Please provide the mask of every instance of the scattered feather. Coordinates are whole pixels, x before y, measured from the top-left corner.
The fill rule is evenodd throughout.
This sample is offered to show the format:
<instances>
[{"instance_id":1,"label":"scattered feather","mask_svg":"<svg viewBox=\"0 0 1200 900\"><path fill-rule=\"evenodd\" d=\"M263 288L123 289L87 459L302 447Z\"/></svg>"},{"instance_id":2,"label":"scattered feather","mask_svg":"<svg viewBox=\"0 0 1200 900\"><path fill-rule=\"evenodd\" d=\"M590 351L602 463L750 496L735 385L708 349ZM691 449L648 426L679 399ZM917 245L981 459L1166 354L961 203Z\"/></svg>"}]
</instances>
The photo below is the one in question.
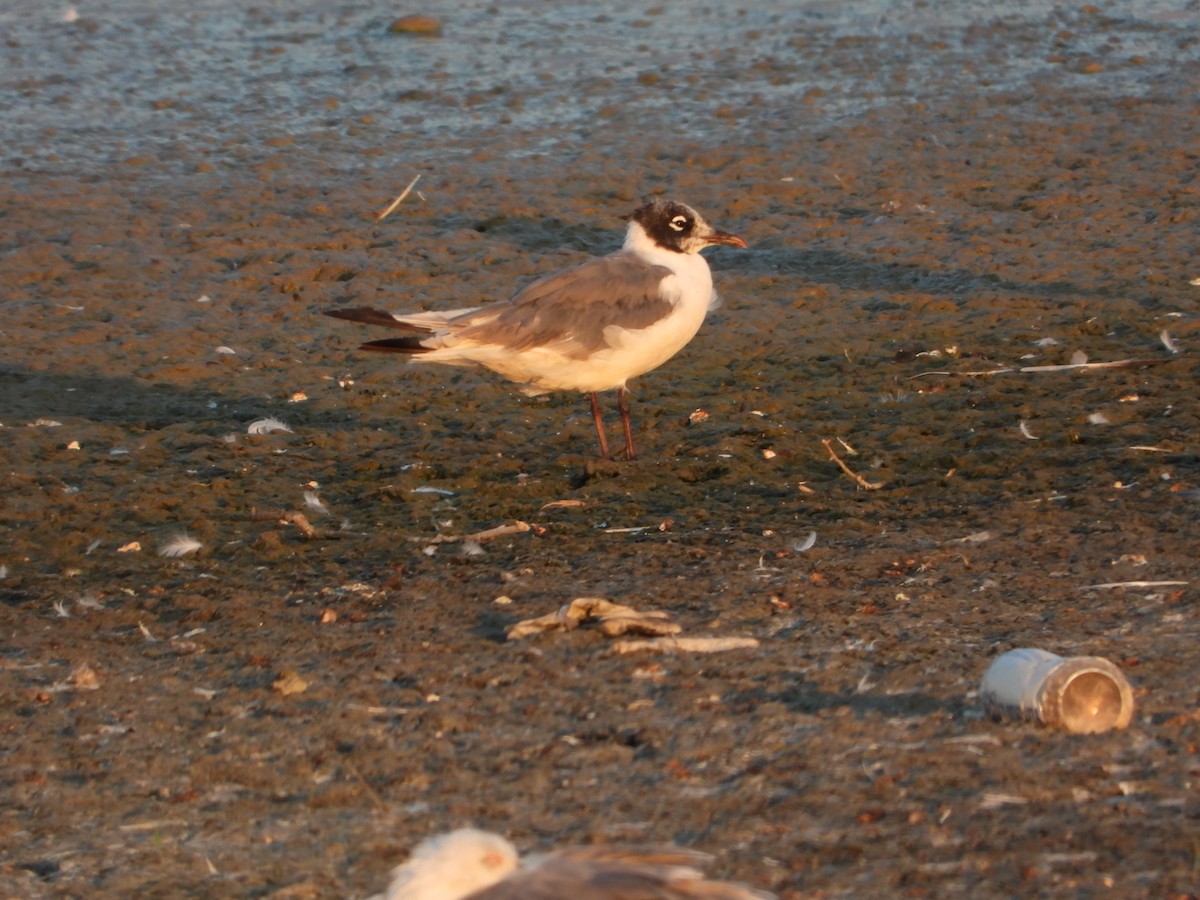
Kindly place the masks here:
<instances>
[{"instance_id":1,"label":"scattered feather","mask_svg":"<svg viewBox=\"0 0 1200 900\"><path fill-rule=\"evenodd\" d=\"M61 427L62 423L56 420L44 418L37 418L34 422L30 423L30 427Z\"/></svg>"},{"instance_id":2,"label":"scattered feather","mask_svg":"<svg viewBox=\"0 0 1200 900\"><path fill-rule=\"evenodd\" d=\"M984 530L976 532L957 539L953 539L950 543L954 543L973 544L985 542L994 537L990 531Z\"/></svg>"},{"instance_id":3,"label":"scattered feather","mask_svg":"<svg viewBox=\"0 0 1200 900\"><path fill-rule=\"evenodd\" d=\"M217 347L215 351L219 354L228 355L236 355L237 351L230 347L226 345L222 345Z\"/></svg>"},{"instance_id":4,"label":"scattered feather","mask_svg":"<svg viewBox=\"0 0 1200 900\"><path fill-rule=\"evenodd\" d=\"M1076 350L1071 357L1071 365L1085 365L1088 361L1088 355L1083 350Z\"/></svg>"},{"instance_id":5,"label":"scattered feather","mask_svg":"<svg viewBox=\"0 0 1200 900\"><path fill-rule=\"evenodd\" d=\"M66 607L66 601L62 600L56 600L52 605L54 611L57 617L64 618L70 618L70 615Z\"/></svg>"},{"instance_id":6,"label":"scattered feather","mask_svg":"<svg viewBox=\"0 0 1200 900\"><path fill-rule=\"evenodd\" d=\"M331 515L328 507L320 500L316 491L311 490L304 492L303 496L306 507L319 513L325 515Z\"/></svg>"},{"instance_id":7,"label":"scattered feather","mask_svg":"<svg viewBox=\"0 0 1200 900\"><path fill-rule=\"evenodd\" d=\"M410 493L421 494L435 494L448 497L455 496L455 492L445 489L438 488L430 486L420 486L410 490Z\"/></svg>"},{"instance_id":8,"label":"scattered feather","mask_svg":"<svg viewBox=\"0 0 1200 900\"><path fill-rule=\"evenodd\" d=\"M86 609L103 609L104 605L97 595L90 592L84 594L77 598L76 602L79 607Z\"/></svg>"},{"instance_id":9,"label":"scattered feather","mask_svg":"<svg viewBox=\"0 0 1200 900\"><path fill-rule=\"evenodd\" d=\"M168 558L179 558L202 549L203 544L185 532L180 532L171 538L159 548L159 555Z\"/></svg>"},{"instance_id":10,"label":"scattered feather","mask_svg":"<svg viewBox=\"0 0 1200 900\"><path fill-rule=\"evenodd\" d=\"M292 433L292 429L284 423L278 419L273 417L268 417L251 422L247 429L247 433L254 435L271 433L277 431Z\"/></svg>"},{"instance_id":11,"label":"scattered feather","mask_svg":"<svg viewBox=\"0 0 1200 900\"><path fill-rule=\"evenodd\" d=\"M89 544L85 550L85 555L89 555L97 549L103 543L101 539L96 539L89 543Z\"/></svg>"},{"instance_id":12,"label":"scattered feather","mask_svg":"<svg viewBox=\"0 0 1200 900\"><path fill-rule=\"evenodd\" d=\"M803 542L798 541L794 542L792 549L798 553L803 553L815 546L817 535L815 531L810 531L808 535Z\"/></svg>"},{"instance_id":13,"label":"scattered feather","mask_svg":"<svg viewBox=\"0 0 1200 900\"><path fill-rule=\"evenodd\" d=\"M1022 436L1029 440L1039 440L1039 438L1031 432L1026 422L1023 419L1019 424L1019 429Z\"/></svg>"},{"instance_id":14,"label":"scattered feather","mask_svg":"<svg viewBox=\"0 0 1200 900\"><path fill-rule=\"evenodd\" d=\"M1171 337L1165 328L1159 335L1160 340L1167 351L1173 355L1181 352L1179 347Z\"/></svg>"},{"instance_id":15,"label":"scattered feather","mask_svg":"<svg viewBox=\"0 0 1200 900\"><path fill-rule=\"evenodd\" d=\"M206 293L197 298L196 302L201 303L209 303L213 301Z\"/></svg>"},{"instance_id":16,"label":"scattered feather","mask_svg":"<svg viewBox=\"0 0 1200 900\"><path fill-rule=\"evenodd\" d=\"M1096 412L1089 414L1088 419L1089 424L1098 425L1102 425L1111 424L1109 418L1102 412Z\"/></svg>"},{"instance_id":17,"label":"scattered feather","mask_svg":"<svg viewBox=\"0 0 1200 900\"><path fill-rule=\"evenodd\" d=\"M1057 346L1059 342L1054 337L1045 337L1034 341L1034 345L1040 347L1048 347Z\"/></svg>"}]
</instances>

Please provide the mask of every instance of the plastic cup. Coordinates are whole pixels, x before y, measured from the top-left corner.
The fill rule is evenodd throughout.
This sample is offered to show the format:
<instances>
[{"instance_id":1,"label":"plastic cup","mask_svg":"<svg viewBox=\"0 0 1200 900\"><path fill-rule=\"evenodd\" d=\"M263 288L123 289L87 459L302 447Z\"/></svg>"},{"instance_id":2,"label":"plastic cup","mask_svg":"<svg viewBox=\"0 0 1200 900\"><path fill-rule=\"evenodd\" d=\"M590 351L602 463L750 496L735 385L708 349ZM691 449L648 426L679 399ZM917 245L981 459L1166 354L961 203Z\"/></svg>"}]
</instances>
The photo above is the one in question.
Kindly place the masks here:
<instances>
[{"instance_id":1,"label":"plastic cup","mask_svg":"<svg viewBox=\"0 0 1200 900\"><path fill-rule=\"evenodd\" d=\"M1131 686L1119 668L1106 658L1085 656L1065 658L1036 648L1019 648L1003 654L992 662L981 681L979 695L984 706L993 716L1030 719L1074 733L1090 734L1128 727L1133 714L1134 704Z\"/></svg>"}]
</instances>

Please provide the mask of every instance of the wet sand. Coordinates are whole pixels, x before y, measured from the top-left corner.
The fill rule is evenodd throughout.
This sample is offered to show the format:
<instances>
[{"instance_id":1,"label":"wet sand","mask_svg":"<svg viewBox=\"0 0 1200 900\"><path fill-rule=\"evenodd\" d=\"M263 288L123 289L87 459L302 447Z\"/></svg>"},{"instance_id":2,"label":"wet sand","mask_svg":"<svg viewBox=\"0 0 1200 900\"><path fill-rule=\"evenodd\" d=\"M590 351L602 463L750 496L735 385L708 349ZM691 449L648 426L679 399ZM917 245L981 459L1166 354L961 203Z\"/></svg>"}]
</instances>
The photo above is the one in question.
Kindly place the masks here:
<instances>
[{"instance_id":1,"label":"wet sand","mask_svg":"<svg viewBox=\"0 0 1200 900\"><path fill-rule=\"evenodd\" d=\"M1054 7L744 10L730 7L425 5L444 27L438 39L387 34L400 9L235 8L223 0L200 0L175 13L150 4L82 3L74 20L30 2L3 14L5 114L0 121L0 283L5 290L0 371L0 695L0 895L7 897L368 897L420 837L469 823L507 835L523 852L573 842L675 842L718 854L713 872L791 897L1197 896L1200 742L1196 594L1200 501L1197 267L1198 15L1158 4ZM448 309L507 295L533 277L620 245L624 214L655 193L680 198L751 245L708 252L723 304L679 356L632 386L640 460L596 467L591 417L581 396L529 399L487 373L412 368L355 350L363 332L318 314L332 304ZM984 716L974 690L990 659L1019 645L1112 658L1133 680L1138 708L1128 730L1084 738ZM506 643L505 629L580 595L665 611L692 636L754 636L760 647L710 655L621 655L593 628ZM475 546L433 540L516 522L535 527ZM1081 360L1144 360L1128 368L1019 371ZM419 173L418 191L381 223L374 217ZM158 552L183 532L203 547L177 559ZM867 482L865 490L831 461L824 440ZM247 434L269 416L292 430Z\"/></svg>"}]
</instances>

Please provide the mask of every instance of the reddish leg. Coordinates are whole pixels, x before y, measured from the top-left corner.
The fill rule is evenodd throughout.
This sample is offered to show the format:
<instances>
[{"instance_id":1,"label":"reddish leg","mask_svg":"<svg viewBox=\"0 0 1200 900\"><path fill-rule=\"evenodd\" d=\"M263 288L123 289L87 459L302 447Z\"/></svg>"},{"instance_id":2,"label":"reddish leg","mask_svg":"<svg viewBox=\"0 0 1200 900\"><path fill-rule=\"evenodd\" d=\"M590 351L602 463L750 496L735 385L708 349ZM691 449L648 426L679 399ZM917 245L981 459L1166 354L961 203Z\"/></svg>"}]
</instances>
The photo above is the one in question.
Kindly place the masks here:
<instances>
[{"instance_id":1,"label":"reddish leg","mask_svg":"<svg viewBox=\"0 0 1200 900\"><path fill-rule=\"evenodd\" d=\"M625 439L625 458L632 461L635 457L632 429L630 418L629 399L629 392L623 385L618 392L618 405L621 416Z\"/></svg>"},{"instance_id":2,"label":"reddish leg","mask_svg":"<svg viewBox=\"0 0 1200 900\"><path fill-rule=\"evenodd\" d=\"M599 443L601 459L607 460L610 458L602 418L601 410L597 392L590 392L589 397L590 401Z\"/></svg>"}]
</instances>

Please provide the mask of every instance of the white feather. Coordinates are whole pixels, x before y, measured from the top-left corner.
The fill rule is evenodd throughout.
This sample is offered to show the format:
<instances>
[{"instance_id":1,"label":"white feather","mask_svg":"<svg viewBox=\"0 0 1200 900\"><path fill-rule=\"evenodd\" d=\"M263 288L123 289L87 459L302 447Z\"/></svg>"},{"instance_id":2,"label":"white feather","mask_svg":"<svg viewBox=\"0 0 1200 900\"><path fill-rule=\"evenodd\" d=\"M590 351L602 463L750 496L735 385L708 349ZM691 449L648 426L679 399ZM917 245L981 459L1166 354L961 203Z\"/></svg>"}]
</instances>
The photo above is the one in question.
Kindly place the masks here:
<instances>
[{"instance_id":1,"label":"white feather","mask_svg":"<svg viewBox=\"0 0 1200 900\"><path fill-rule=\"evenodd\" d=\"M159 555L168 558L179 558L199 550L204 546L201 542L193 538L185 532L181 532L171 538L159 548Z\"/></svg>"},{"instance_id":2,"label":"white feather","mask_svg":"<svg viewBox=\"0 0 1200 900\"><path fill-rule=\"evenodd\" d=\"M255 435L260 434L266 434L277 431L292 433L292 429L284 423L273 416L253 421L247 428L247 433Z\"/></svg>"},{"instance_id":3,"label":"white feather","mask_svg":"<svg viewBox=\"0 0 1200 900\"><path fill-rule=\"evenodd\" d=\"M810 531L806 539L802 542L797 541L793 543L793 550L800 553L805 552L815 546L817 535L815 531Z\"/></svg>"}]
</instances>

